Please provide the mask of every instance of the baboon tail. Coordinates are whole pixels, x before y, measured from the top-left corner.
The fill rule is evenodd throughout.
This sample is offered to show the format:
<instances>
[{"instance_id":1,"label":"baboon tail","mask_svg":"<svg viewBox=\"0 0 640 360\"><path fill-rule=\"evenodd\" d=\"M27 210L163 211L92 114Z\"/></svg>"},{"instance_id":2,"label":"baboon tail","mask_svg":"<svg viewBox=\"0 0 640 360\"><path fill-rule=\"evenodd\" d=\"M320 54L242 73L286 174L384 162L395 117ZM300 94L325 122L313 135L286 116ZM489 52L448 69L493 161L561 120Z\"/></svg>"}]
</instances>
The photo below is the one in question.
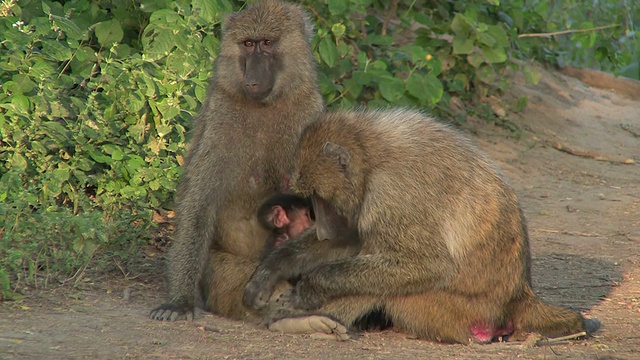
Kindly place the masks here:
<instances>
[{"instance_id":1,"label":"baboon tail","mask_svg":"<svg viewBox=\"0 0 640 360\"><path fill-rule=\"evenodd\" d=\"M580 315L568 309L544 303L533 293L532 289L527 288L521 298L513 302L512 315L514 328L521 331L535 332L547 337L554 337L573 334L585 331L590 334L598 330L600 326L600 322L596 319L585 319Z\"/></svg>"}]
</instances>

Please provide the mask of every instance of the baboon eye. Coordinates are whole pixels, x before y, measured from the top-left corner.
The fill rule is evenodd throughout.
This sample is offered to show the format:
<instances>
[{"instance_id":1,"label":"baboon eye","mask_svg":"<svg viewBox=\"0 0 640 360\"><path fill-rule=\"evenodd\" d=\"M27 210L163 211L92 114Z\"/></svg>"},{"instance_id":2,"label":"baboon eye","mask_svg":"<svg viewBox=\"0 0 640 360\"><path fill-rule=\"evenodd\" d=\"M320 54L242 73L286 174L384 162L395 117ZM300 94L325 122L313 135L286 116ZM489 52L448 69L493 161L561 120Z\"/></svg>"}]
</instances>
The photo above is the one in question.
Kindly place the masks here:
<instances>
[{"instance_id":1,"label":"baboon eye","mask_svg":"<svg viewBox=\"0 0 640 360\"><path fill-rule=\"evenodd\" d=\"M263 40L263 45L267 46L268 47L272 46L272 41L267 39Z\"/></svg>"},{"instance_id":2,"label":"baboon eye","mask_svg":"<svg viewBox=\"0 0 640 360\"><path fill-rule=\"evenodd\" d=\"M253 47L255 45L253 41L251 40L245 40L243 43L244 46L247 47Z\"/></svg>"}]
</instances>

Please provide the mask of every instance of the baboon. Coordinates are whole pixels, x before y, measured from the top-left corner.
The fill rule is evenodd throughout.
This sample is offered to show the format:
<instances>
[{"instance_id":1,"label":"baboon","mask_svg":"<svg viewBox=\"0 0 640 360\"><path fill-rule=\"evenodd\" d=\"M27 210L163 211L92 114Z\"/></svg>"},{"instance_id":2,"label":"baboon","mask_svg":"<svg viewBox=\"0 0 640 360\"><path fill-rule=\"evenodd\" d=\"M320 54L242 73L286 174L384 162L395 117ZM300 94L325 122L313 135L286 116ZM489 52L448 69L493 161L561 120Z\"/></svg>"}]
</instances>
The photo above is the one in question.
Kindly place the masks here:
<instances>
[{"instance_id":1,"label":"baboon","mask_svg":"<svg viewBox=\"0 0 640 360\"><path fill-rule=\"evenodd\" d=\"M296 195L278 193L267 199L259 208L257 212L258 221L264 227L271 232L265 247L265 254L269 253L284 242L301 234L305 230L314 224L311 203L306 199Z\"/></svg>"},{"instance_id":2,"label":"baboon","mask_svg":"<svg viewBox=\"0 0 640 360\"><path fill-rule=\"evenodd\" d=\"M297 146L290 188L299 195L312 198L318 238L305 240L319 243L339 237L344 228L356 229L361 249L356 255L325 262L300 251L302 238L295 239L274 250L258 268L246 288L244 300L249 306L264 307L263 294L270 294L275 281L295 275L301 276L290 298L291 308L271 313L272 324L309 312L329 315L349 327L359 317L372 311L382 311L398 329L428 340L463 343L488 343L500 336L511 334L516 339L531 331L547 336L556 336L585 331L594 332L600 324L596 319L585 319L570 310L543 303L532 291L530 268L531 262L526 223L516 195L498 168L478 149L454 130L419 112L408 110L330 112L308 126L303 132Z\"/></svg>"},{"instance_id":3,"label":"baboon","mask_svg":"<svg viewBox=\"0 0 640 360\"><path fill-rule=\"evenodd\" d=\"M173 244L169 254L169 301L150 312L150 318L162 320L192 319L201 294L205 309L226 317L238 319L254 319L255 313L242 305L243 287L257 267L268 233L257 221L256 211L261 201L272 193L288 189L288 173L291 169L295 144L304 126L318 116L325 108L317 85L316 66L310 47L313 30L313 23L301 6L275 0L264 0L248 6L245 10L229 15L224 22L219 54L215 61L206 100L195 119L194 133L184 167L184 172L177 194L177 220Z\"/></svg>"}]
</instances>

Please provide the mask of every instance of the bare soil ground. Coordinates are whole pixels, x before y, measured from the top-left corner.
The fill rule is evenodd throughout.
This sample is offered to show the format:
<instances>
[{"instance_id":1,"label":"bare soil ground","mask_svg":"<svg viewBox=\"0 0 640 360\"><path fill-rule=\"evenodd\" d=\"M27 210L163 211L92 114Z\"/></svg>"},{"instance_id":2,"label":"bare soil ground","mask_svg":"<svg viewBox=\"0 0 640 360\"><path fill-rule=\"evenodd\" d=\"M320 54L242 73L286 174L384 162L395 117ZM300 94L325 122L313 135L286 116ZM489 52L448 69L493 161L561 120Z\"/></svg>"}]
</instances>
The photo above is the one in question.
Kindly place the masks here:
<instances>
[{"instance_id":1,"label":"bare soil ground","mask_svg":"<svg viewBox=\"0 0 640 360\"><path fill-rule=\"evenodd\" d=\"M133 279L111 274L83 279L82 288L59 287L52 290L35 291L21 302L0 302L0 359L140 358L177 359L398 359L425 358L492 359L516 358L533 359L640 359L640 166L624 162L640 161L640 102L633 91L623 94L591 87L574 78L540 69L542 80L536 86L517 83L510 96L529 96L529 106L521 113L508 113L509 119L523 131L520 137L481 121L469 121L465 127L477 143L497 161L514 185L529 221L533 258L533 278L536 291L547 301L572 308L602 321L603 329L590 339L538 346L522 343L497 343L481 346L446 345L417 340L392 330L355 334L347 343L271 333L256 325L233 321L209 314L200 314L194 322L162 323L147 319L149 310L164 300L165 292L161 281L164 269L155 262L149 273Z\"/></svg>"}]
</instances>

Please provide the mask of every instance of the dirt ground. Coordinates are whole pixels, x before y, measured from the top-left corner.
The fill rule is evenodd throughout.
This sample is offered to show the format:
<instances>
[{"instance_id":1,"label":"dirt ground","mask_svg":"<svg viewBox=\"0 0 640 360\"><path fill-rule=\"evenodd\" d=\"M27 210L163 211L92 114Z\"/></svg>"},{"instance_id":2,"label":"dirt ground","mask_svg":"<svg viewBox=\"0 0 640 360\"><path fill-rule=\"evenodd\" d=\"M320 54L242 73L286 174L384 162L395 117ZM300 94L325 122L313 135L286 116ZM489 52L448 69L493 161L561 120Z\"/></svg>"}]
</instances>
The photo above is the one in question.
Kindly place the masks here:
<instances>
[{"instance_id":1,"label":"dirt ground","mask_svg":"<svg viewBox=\"0 0 640 360\"><path fill-rule=\"evenodd\" d=\"M511 97L528 95L529 106L521 113L507 113L508 119L521 129L521 137L480 120L467 122L465 128L478 145L493 157L512 181L529 221L533 258L533 280L536 291L547 301L574 309L602 321L603 328L590 339L563 342L535 347L524 343L497 343L481 346L446 345L417 340L392 330L355 334L347 343L271 333L256 325L227 320L210 314L200 314L194 322L164 323L148 320L148 311L163 301L166 293L162 285L163 267L150 268L148 273L157 275L155 281L148 275L126 277L116 274L83 280L83 289L66 287L34 292L21 302L0 302L0 359L146 358L155 359L398 359L425 358L488 359L640 359L640 167L629 160L640 161L640 92L623 95L614 91L598 89L559 73L541 70L542 80L536 85L516 84Z\"/></svg>"}]
</instances>

